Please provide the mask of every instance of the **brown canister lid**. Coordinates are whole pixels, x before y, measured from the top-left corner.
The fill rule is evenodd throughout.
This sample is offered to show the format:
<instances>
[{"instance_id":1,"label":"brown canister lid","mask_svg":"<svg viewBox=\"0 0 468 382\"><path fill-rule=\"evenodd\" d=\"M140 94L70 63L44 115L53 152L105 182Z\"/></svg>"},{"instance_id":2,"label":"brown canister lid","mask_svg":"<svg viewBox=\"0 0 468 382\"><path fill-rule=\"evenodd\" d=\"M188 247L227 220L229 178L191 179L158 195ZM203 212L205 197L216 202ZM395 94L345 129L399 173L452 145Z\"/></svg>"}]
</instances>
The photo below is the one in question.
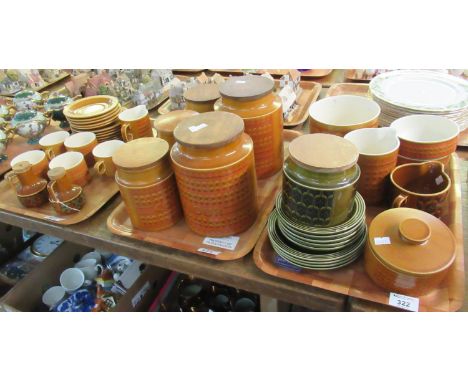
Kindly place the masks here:
<instances>
[{"instance_id":1,"label":"brown canister lid","mask_svg":"<svg viewBox=\"0 0 468 382\"><path fill-rule=\"evenodd\" d=\"M169 133L172 133L178 124L180 122L184 119L199 114L198 112L190 110L175 110L159 116L152 122L154 126L157 131L161 131Z\"/></svg>"},{"instance_id":2,"label":"brown canister lid","mask_svg":"<svg viewBox=\"0 0 468 382\"><path fill-rule=\"evenodd\" d=\"M150 137L146 137L133 140L122 145L114 152L112 159L115 165L120 168L132 170L137 169L144 169L152 166L164 157L169 152L169 145L164 139Z\"/></svg>"},{"instance_id":3,"label":"brown canister lid","mask_svg":"<svg viewBox=\"0 0 468 382\"><path fill-rule=\"evenodd\" d=\"M314 134L306 134L296 138L289 144L289 152L291 159L295 161L299 166L318 172L336 172L343 171L355 165L358 159L359 153L357 147L349 141L341 137L329 134L318 133Z\"/></svg>"},{"instance_id":4,"label":"brown canister lid","mask_svg":"<svg viewBox=\"0 0 468 382\"><path fill-rule=\"evenodd\" d=\"M455 250L456 244L454 236L448 227L439 219L423 211L409 208L394 208L383 212L375 217L369 227L369 234L368 238L373 254L386 266L398 272L413 275L429 275L443 271L452 264L455 258Z\"/></svg>"},{"instance_id":5,"label":"brown canister lid","mask_svg":"<svg viewBox=\"0 0 468 382\"><path fill-rule=\"evenodd\" d=\"M213 101L220 98L219 85L211 83L209 84L200 84L190 88L185 91L184 96L185 99L192 102L204 102Z\"/></svg>"},{"instance_id":6,"label":"brown canister lid","mask_svg":"<svg viewBox=\"0 0 468 382\"><path fill-rule=\"evenodd\" d=\"M243 76L232 77L219 85L219 90L222 96L228 98L232 98L238 100L245 100L245 101L258 99L272 92L274 88L274 82L270 79L262 76L254 75L249 75Z\"/></svg>"},{"instance_id":7,"label":"brown canister lid","mask_svg":"<svg viewBox=\"0 0 468 382\"><path fill-rule=\"evenodd\" d=\"M199 148L212 148L221 147L233 141L243 133L244 129L244 123L241 117L231 113L219 111L204 113L185 119L179 123L174 132L174 137L177 142L184 146Z\"/></svg>"}]
</instances>

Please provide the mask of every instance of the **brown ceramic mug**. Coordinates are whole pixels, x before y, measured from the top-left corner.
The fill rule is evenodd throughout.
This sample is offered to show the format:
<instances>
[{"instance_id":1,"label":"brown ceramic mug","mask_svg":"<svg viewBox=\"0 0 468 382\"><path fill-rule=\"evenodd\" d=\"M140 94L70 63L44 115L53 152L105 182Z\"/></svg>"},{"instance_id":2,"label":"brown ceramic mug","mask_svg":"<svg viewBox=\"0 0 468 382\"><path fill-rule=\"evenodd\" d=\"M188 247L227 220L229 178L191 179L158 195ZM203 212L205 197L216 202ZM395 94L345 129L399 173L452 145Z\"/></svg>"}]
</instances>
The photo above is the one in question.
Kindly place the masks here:
<instances>
[{"instance_id":1,"label":"brown ceramic mug","mask_svg":"<svg viewBox=\"0 0 468 382\"><path fill-rule=\"evenodd\" d=\"M441 217L443 209L443 205L447 198L449 190L451 186L451 179L444 171L444 165L440 162L432 161L421 163L414 163L401 165L395 168L390 175L390 179L393 187L393 199L392 208L405 207L418 209L429 213L437 217Z\"/></svg>"},{"instance_id":2,"label":"brown ceramic mug","mask_svg":"<svg viewBox=\"0 0 468 382\"><path fill-rule=\"evenodd\" d=\"M388 189L388 177L397 164L399 145L399 141L395 129L386 127L384 128L367 128L356 130L346 134L344 138L352 142L359 149L359 156L358 163L361 170L361 175L358 182L357 188L360 193L368 204L377 205L383 201Z\"/></svg>"}]
</instances>

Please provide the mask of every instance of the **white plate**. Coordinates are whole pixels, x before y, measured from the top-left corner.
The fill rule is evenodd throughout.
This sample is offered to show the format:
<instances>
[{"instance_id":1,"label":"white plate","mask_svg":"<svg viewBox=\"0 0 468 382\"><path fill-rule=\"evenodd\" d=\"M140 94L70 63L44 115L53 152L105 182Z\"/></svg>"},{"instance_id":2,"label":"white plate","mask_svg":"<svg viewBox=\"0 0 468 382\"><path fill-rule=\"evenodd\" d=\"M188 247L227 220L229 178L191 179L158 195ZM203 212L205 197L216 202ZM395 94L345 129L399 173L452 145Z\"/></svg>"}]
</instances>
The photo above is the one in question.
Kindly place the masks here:
<instances>
[{"instance_id":1,"label":"white plate","mask_svg":"<svg viewBox=\"0 0 468 382\"><path fill-rule=\"evenodd\" d=\"M397 70L378 75L370 82L369 86L372 96L390 104L412 110L426 112L444 112L456 111L468 107L468 81L443 73L433 71L417 70Z\"/></svg>"}]
</instances>

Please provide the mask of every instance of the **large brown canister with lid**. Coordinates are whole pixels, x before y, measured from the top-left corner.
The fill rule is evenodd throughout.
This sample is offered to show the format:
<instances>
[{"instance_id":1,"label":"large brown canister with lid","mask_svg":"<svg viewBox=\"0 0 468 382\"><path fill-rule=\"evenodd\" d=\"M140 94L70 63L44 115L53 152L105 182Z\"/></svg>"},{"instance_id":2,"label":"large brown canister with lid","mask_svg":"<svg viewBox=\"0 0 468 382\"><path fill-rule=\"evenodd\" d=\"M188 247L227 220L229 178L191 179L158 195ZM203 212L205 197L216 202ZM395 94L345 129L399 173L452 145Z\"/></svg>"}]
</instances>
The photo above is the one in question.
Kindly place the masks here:
<instances>
[{"instance_id":1,"label":"large brown canister with lid","mask_svg":"<svg viewBox=\"0 0 468 382\"><path fill-rule=\"evenodd\" d=\"M257 178L262 179L273 175L281 169L283 162L283 147L282 136L283 124L282 105L280 97L274 94L274 82L269 78L258 76L249 75L247 76L232 77L219 85L221 97L215 104L215 110L230 112L238 115L244 120L245 131L252 139L254 143L254 148Z\"/></svg>"},{"instance_id":2,"label":"large brown canister with lid","mask_svg":"<svg viewBox=\"0 0 468 382\"><path fill-rule=\"evenodd\" d=\"M244 131L244 125L242 119L235 114L224 112L208 112L188 118L179 123L174 132L175 143L171 151L171 157L186 221L191 230L200 235L215 237L222 237L240 233L248 229L255 222L257 215L257 189L252 139Z\"/></svg>"},{"instance_id":3,"label":"large brown canister with lid","mask_svg":"<svg viewBox=\"0 0 468 382\"><path fill-rule=\"evenodd\" d=\"M434 290L447 276L455 259L456 242L452 232L442 221L426 212L409 208L394 208L383 212L375 217L369 227L369 231L365 254L365 269L370 278L378 285L389 292L396 292L411 296L419 296L427 294Z\"/></svg>"},{"instance_id":4,"label":"large brown canister with lid","mask_svg":"<svg viewBox=\"0 0 468 382\"><path fill-rule=\"evenodd\" d=\"M136 228L148 231L157 231L172 227L182 216L182 211L180 205L176 184L169 157L169 145L164 139L147 137L134 140L124 144L115 151L112 158L117 170L115 177L132 224Z\"/></svg>"}]
</instances>

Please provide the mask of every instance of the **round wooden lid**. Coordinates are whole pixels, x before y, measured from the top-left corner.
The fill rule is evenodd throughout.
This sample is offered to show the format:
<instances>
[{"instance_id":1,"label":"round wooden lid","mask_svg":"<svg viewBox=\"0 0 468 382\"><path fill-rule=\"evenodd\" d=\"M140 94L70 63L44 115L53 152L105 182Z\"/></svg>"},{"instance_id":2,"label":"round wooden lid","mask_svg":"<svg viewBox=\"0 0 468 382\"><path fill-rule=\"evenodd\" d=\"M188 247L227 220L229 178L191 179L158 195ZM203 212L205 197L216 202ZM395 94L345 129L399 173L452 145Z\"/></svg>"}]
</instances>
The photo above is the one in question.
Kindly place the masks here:
<instances>
[{"instance_id":1,"label":"round wooden lid","mask_svg":"<svg viewBox=\"0 0 468 382\"><path fill-rule=\"evenodd\" d=\"M54 180L61 179L66 173L66 171L64 167L56 167L52 169L50 169L47 173L47 174L50 180Z\"/></svg>"},{"instance_id":2,"label":"round wooden lid","mask_svg":"<svg viewBox=\"0 0 468 382\"><path fill-rule=\"evenodd\" d=\"M194 102L204 102L213 101L221 97L218 84L200 84L186 90L184 93L184 98L189 101Z\"/></svg>"},{"instance_id":3,"label":"round wooden lid","mask_svg":"<svg viewBox=\"0 0 468 382\"><path fill-rule=\"evenodd\" d=\"M376 257L388 267L402 273L416 275L438 273L451 265L455 258L455 239L449 228L439 219L423 211L409 208L396 208L387 210L376 216L369 226L369 242L372 250Z\"/></svg>"},{"instance_id":4,"label":"round wooden lid","mask_svg":"<svg viewBox=\"0 0 468 382\"><path fill-rule=\"evenodd\" d=\"M295 161L300 166L318 172L336 172L343 171L355 165L358 159L359 153L357 147L349 141L341 137L329 134L318 133L316 134L308 134L298 137L291 142L289 146L289 151L291 159Z\"/></svg>"},{"instance_id":5,"label":"round wooden lid","mask_svg":"<svg viewBox=\"0 0 468 382\"><path fill-rule=\"evenodd\" d=\"M114 164L118 167L126 169L144 169L153 166L167 154L169 150L169 145L164 139L150 137L146 137L133 140L122 145L115 151L112 157Z\"/></svg>"},{"instance_id":6,"label":"round wooden lid","mask_svg":"<svg viewBox=\"0 0 468 382\"><path fill-rule=\"evenodd\" d=\"M262 76L248 75L250 76L242 76L232 77L219 85L219 90L222 96L239 100L252 100L260 98L272 92L274 88L274 82L267 78Z\"/></svg>"},{"instance_id":7,"label":"round wooden lid","mask_svg":"<svg viewBox=\"0 0 468 382\"><path fill-rule=\"evenodd\" d=\"M220 111L214 111L200 114L192 117L187 118L180 122L174 131L174 137L177 142L184 146L199 148L214 148L223 146L233 141L243 133L244 129L244 123L241 117L231 113Z\"/></svg>"},{"instance_id":8,"label":"round wooden lid","mask_svg":"<svg viewBox=\"0 0 468 382\"><path fill-rule=\"evenodd\" d=\"M14 173L18 174L26 172L32 167L31 163L27 161L20 161L12 166L12 169Z\"/></svg>"},{"instance_id":9,"label":"round wooden lid","mask_svg":"<svg viewBox=\"0 0 468 382\"><path fill-rule=\"evenodd\" d=\"M198 114L198 112L190 110L175 110L159 116L153 121L154 126L156 130L165 132L172 133L177 125L184 119L194 116Z\"/></svg>"}]
</instances>

